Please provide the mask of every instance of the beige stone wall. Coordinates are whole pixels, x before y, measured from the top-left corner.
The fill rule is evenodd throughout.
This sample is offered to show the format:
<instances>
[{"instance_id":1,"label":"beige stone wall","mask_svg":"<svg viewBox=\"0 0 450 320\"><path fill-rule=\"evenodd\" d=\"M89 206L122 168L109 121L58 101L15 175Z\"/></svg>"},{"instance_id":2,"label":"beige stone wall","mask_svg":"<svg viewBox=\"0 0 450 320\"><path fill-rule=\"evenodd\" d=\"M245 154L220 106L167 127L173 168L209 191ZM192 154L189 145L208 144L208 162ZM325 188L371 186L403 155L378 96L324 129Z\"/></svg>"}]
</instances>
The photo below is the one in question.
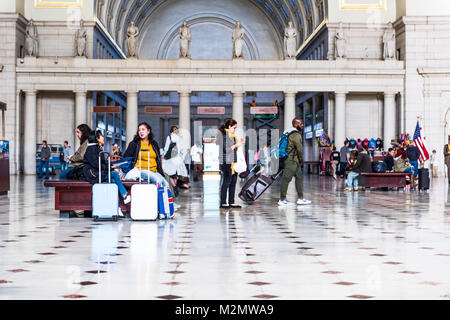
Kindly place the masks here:
<instances>
[{"instance_id":1,"label":"beige stone wall","mask_svg":"<svg viewBox=\"0 0 450 320\"><path fill-rule=\"evenodd\" d=\"M18 126L16 126L16 121L20 116L16 106L17 102L16 91L16 58L19 54L20 50L20 43L24 41L25 20L21 15L13 13L0 13L0 44L0 64L3 65L3 70L0 74L0 101L7 103L7 110L5 114L6 134L6 140L10 140L10 173L15 174L18 168L17 148L19 147L18 138L20 136Z\"/></svg>"}]
</instances>

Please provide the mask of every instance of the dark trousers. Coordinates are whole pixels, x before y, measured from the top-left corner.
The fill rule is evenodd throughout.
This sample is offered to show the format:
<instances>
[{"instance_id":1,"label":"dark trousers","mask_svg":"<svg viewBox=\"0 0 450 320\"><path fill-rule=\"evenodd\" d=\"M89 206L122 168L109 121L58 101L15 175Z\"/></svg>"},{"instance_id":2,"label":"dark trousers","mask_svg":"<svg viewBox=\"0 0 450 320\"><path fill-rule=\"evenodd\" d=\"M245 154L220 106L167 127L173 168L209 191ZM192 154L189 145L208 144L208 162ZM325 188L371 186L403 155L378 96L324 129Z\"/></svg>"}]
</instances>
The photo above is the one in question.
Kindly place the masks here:
<instances>
[{"instance_id":1,"label":"dark trousers","mask_svg":"<svg viewBox=\"0 0 450 320\"><path fill-rule=\"evenodd\" d=\"M343 175L345 174L345 170L346 168L347 162L339 162L338 167L337 173L335 174L339 175Z\"/></svg>"},{"instance_id":2,"label":"dark trousers","mask_svg":"<svg viewBox=\"0 0 450 320\"><path fill-rule=\"evenodd\" d=\"M232 175L231 164L222 164L220 168L221 170L221 187L220 200L221 205L227 205L227 192L228 194L228 204L230 205L235 203L235 192L237 180L237 173L233 174Z\"/></svg>"},{"instance_id":3,"label":"dark trousers","mask_svg":"<svg viewBox=\"0 0 450 320\"><path fill-rule=\"evenodd\" d=\"M202 170L202 165L203 164L194 162L193 166L194 176L194 181L198 181L200 175Z\"/></svg>"},{"instance_id":4,"label":"dark trousers","mask_svg":"<svg viewBox=\"0 0 450 320\"><path fill-rule=\"evenodd\" d=\"M41 163L39 169L39 177L42 177L44 174L44 169L45 167L46 177L48 180L49 176L49 160L42 161L41 159Z\"/></svg>"}]
</instances>

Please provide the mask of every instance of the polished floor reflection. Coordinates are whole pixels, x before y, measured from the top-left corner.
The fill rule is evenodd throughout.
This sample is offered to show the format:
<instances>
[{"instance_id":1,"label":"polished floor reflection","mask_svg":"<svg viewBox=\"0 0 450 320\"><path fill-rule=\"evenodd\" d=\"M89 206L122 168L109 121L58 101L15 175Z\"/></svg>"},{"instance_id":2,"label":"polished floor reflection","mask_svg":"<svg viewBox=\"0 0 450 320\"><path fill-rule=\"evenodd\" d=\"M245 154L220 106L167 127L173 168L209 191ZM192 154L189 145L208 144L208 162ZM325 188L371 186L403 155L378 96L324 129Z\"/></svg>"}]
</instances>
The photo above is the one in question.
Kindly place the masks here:
<instances>
[{"instance_id":1,"label":"polished floor reflection","mask_svg":"<svg viewBox=\"0 0 450 320\"><path fill-rule=\"evenodd\" d=\"M219 210L219 181L211 179L194 184L191 190L182 192L176 201L181 207L173 221L133 222L127 219L116 222L95 222L88 218L61 219L54 209L54 191L42 186L42 181L33 177L12 177L12 189L9 195L0 197L0 299L299 299L450 299L450 208L448 184L441 178L432 181L432 188L429 193L382 191L343 193L343 181L336 182L328 177L307 176L304 181L305 195L313 204L306 206L278 207L279 186L274 184L255 205L229 211ZM289 200L295 201L295 190L292 182L288 195Z\"/></svg>"}]
</instances>

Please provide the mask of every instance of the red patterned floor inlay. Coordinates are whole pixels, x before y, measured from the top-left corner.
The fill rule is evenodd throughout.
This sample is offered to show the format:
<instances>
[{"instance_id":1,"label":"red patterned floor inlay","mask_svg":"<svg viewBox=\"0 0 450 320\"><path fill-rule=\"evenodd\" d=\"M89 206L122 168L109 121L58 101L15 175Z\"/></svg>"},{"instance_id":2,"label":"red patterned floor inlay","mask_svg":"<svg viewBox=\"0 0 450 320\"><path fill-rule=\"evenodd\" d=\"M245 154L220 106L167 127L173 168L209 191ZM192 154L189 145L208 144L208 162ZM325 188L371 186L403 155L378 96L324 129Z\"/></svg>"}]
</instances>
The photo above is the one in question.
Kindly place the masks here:
<instances>
[{"instance_id":1,"label":"red patterned floor inlay","mask_svg":"<svg viewBox=\"0 0 450 320\"><path fill-rule=\"evenodd\" d=\"M351 295L353 296L349 296L349 298L360 299L369 299L374 298L373 296L359 295Z\"/></svg>"},{"instance_id":2,"label":"red patterned floor inlay","mask_svg":"<svg viewBox=\"0 0 450 320\"><path fill-rule=\"evenodd\" d=\"M96 282L88 281L84 281L77 284L83 285L81 286L93 285L97 284Z\"/></svg>"},{"instance_id":3,"label":"red patterned floor inlay","mask_svg":"<svg viewBox=\"0 0 450 320\"><path fill-rule=\"evenodd\" d=\"M439 256L450 256L450 254L442 253L440 253L435 255Z\"/></svg>"},{"instance_id":4,"label":"red patterned floor inlay","mask_svg":"<svg viewBox=\"0 0 450 320\"><path fill-rule=\"evenodd\" d=\"M181 296L171 295L166 295L164 296L159 296L155 298L157 298L166 300L170 300L182 298Z\"/></svg>"},{"instance_id":5,"label":"red patterned floor inlay","mask_svg":"<svg viewBox=\"0 0 450 320\"><path fill-rule=\"evenodd\" d=\"M182 283L174 281L170 282L166 282L161 284L175 286L179 285L183 284Z\"/></svg>"},{"instance_id":6,"label":"red patterned floor inlay","mask_svg":"<svg viewBox=\"0 0 450 320\"><path fill-rule=\"evenodd\" d=\"M253 274L261 274L266 272L260 271L247 271L244 273Z\"/></svg>"},{"instance_id":7,"label":"red patterned floor inlay","mask_svg":"<svg viewBox=\"0 0 450 320\"><path fill-rule=\"evenodd\" d=\"M382 257L387 256L384 254L371 254L371 256Z\"/></svg>"},{"instance_id":8,"label":"red patterned floor inlay","mask_svg":"<svg viewBox=\"0 0 450 320\"><path fill-rule=\"evenodd\" d=\"M64 240L60 242L67 243L73 243L77 241L71 240Z\"/></svg>"},{"instance_id":9,"label":"red patterned floor inlay","mask_svg":"<svg viewBox=\"0 0 450 320\"><path fill-rule=\"evenodd\" d=\"M10 281L4 280L0 280L0 284L4 284L13 283Z\"/></svg>"},{"instance_id":10,"label":"red patterned floor inlay","mask_svg":"<svg viewBox=\"0 0 450 320\"><path fill-rule=\"evenodd\" d=\"M56 255L56 253L49 252L46 252L42 253L37 253L40 255Z\"/></svg>"},{"instance_id":11,"label":"red patterned floor inlay","mask_svg":"<svg viewBox=\"0 0 450 320\"><path fill-rule=\"evenodd\" d=\"M253 296L254 298L263 299L271 299L279 297L277 296L265 294L261 294L263 295L259 295Z\"/></svg>"},{"instance_id":12,"label":"red patterned floor inlay","mask_svg":"<svg viewBox=\"0 0 450 320\"><path fill-rule=\"evenodd\" d=\"M440 285L440 283L431 281L422 281L424 282L420 282L419 284L426 285L430 285L435 286Z\"/></svg>"},{"instance_id":13,"label":"red patterned floor inlay","mask_svg":"<svg viewBox=\"0 0 450 320\"><path fill-rule=\"evenodd\" d=\"M59 249L68 248L64 246L55 246L51 248Z\"/></svg>"},{"instance_id":14,"label":"red patterned floor inlay","mask_svg":"<svg viewBox=\"0 0 450 320\"><path fill-rule=\"evenodd\" d=\"M29 270L21 269L14 269L10 270L6 270L9 272L16 273L25 272L29 272Z\"/></svg>"},{"instance_id":15,"label":"red patterned floor inlay","mask_svg":"<svg viewBox=\"0 0 450 320\"><path fill-rule=\"evenodd\" d=\"M166 273L173 274L181 274L186 272L182 271L174 270L172 271L166 271Z\"/></svg>"},{"instance_id":16,"label":"red patterned floor inlay","mask_svg":"<svg viewBox=\"0 0 450 320\"><path fill-rule=\"evenodd\" d=\"M440 296L443 298L450 298L450 294L446 294L444 295Z\"/></svg>"},{"instance_id":17,"label":"red patterned floor inlay","mask_svg":"<svg viewBox=\"0 0 450 320\"><path fill-rule=\"evenodd\" d=\"M247 284L259 286L270 285L271 283L264 282L258 281L254 282L251 282Z\"/></svg>"},{"instance_id":18,"label":"red patterned floor inlay","mask_svg":"<svg viewBox=\"0 0 450 320\"><path fill-rule=\"evenodd\" d=\"M30 260L28 261L23 261L26 263L31 263L36 264L37 263L41 263L44 261L38 260Z\"/></svg>"},{"instance_id":19,"label":"red patterned floor inlay","mask_svg":"<svg viewBox=\"0 0 450 320\"><path fill-rule=\"evenodd\" d=\"M92 270L90 271L86 271L86 273L96 274L105 273L108 271L100 270Z\"/></svg>"},{"instance_id":20,"label":"red patterned floor inlay","mask_svg":"<svg viewBox=\"0 0 450 320\"><path fill-rule=\"evenodd\" d=\"M350 282L340 281L342 282L337 282L333 284L339 285L342 285L347 286L356 285L356 283Z\"/></svg>"},{"instance_id":21,"label":"red patterned floor inlay","mask_svg":"<svg viewBox=\"0 0 450 320\"><path fill-rule=\"evenodd\" d=\"M299 247L296 249L303 250L309 250L314 248L308 247Z\"/></svg>"},{"instance_id":22,"label":"red patterned floor inlay","mask_svg":"<svg viewBox=\"0 0 450 320\"><path fill-rule=\"evenodd\" d=\"M384 264L388 264L395 265L404 264L400 262L384 262Z\"/></svg>"},{"instance_id":23,"label":"red patterned floor inlay","mask_svg":"<svg viewBox=\"0 0 450 320\"><path fill-rule=\"evenodd\" d=\"M86 298L86 296L75 294L71 295L68 295L62 296L63 298L72 299Z\"/></svg>"},{"instance_id":24,"label":"red patterned floor inlay","mask_svg":"<svg viewBox=\"0 0 450 320\"><path fill-rule=\"evenodd\" d=\"M418 274L421 272L409 271L402 271L398 273L407 274Z\"/></svg>"},{"instance_id":25,"label":"red patterned floor inlay","mask_svg":"<svg viewBox=\"0 0 450 320\"><path fill-rule=\"evenodd\" d=\"M342 272L336 271L325 271L320 273L329 274L342 274Z\"/></svg>"},{"instance_id":26,"label":"red patterned floor inlay","mask_svg":"<svg viewBox=\"0 0 450 320\"><path fill-rule=\"evenodd\" d=\"M177 261L175 262L168 262L171 264L179 264L177 265L181 264L185 264L189 262L183 261Z\"/></svg>"},{"instance_id":27,"label":"red patterned floor inlay","mask_svg":"<svg viewBox=\"0 0 450 320\"><path fill-rule=\"evenodd\" d=\"M260 262L251 261L242 262L245 264L250 264L248 265L255 264L259 264Z\"/></svg>"}]
</instances>

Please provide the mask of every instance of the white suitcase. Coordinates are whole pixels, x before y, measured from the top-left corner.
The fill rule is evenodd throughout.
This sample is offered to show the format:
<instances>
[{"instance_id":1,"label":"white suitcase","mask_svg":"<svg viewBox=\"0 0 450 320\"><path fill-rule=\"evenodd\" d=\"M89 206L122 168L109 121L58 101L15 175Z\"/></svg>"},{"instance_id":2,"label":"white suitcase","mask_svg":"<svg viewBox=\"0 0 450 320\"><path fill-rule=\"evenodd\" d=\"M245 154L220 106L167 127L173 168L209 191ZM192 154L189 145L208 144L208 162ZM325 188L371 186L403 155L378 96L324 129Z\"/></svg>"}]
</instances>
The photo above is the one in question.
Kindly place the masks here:
<instances>
[{"instance_id":1,"label":"white suitcase","mask_svg":"<svg viewBox=\"0 0 450 320\"><path fill-rule=\"evenodd\" d=\"M103 220L110 220L117 221L118 217L119 204L118 187L115 183L111 183L110 166L109 154L106 152L100 152L99 157L99 183L94 184L92 188L92 215L94 221ZM101 178L101 158L103 153L108 154L108 183L102 183Z\"/></svg>"},{"instance_id":2,"label":"white suitcase","mask_svg":"<svg viewBox=\"0 0 450 320\"><path fill-rule=\"evenodd\" d=\"M132 220L148 220L152 221L158 219L158 190L156 185L150 184L149 177L147 183L148 184L141 184L141 175L139 175L139 184L136 184L131 187L131 204L130 215ZM150 156L150 150L140 150L143 151L147 151ZM140 165L141 163L141 159L139 159ZM150 168L147 169L150 171Z\"/></svg>"}]
</instances>

